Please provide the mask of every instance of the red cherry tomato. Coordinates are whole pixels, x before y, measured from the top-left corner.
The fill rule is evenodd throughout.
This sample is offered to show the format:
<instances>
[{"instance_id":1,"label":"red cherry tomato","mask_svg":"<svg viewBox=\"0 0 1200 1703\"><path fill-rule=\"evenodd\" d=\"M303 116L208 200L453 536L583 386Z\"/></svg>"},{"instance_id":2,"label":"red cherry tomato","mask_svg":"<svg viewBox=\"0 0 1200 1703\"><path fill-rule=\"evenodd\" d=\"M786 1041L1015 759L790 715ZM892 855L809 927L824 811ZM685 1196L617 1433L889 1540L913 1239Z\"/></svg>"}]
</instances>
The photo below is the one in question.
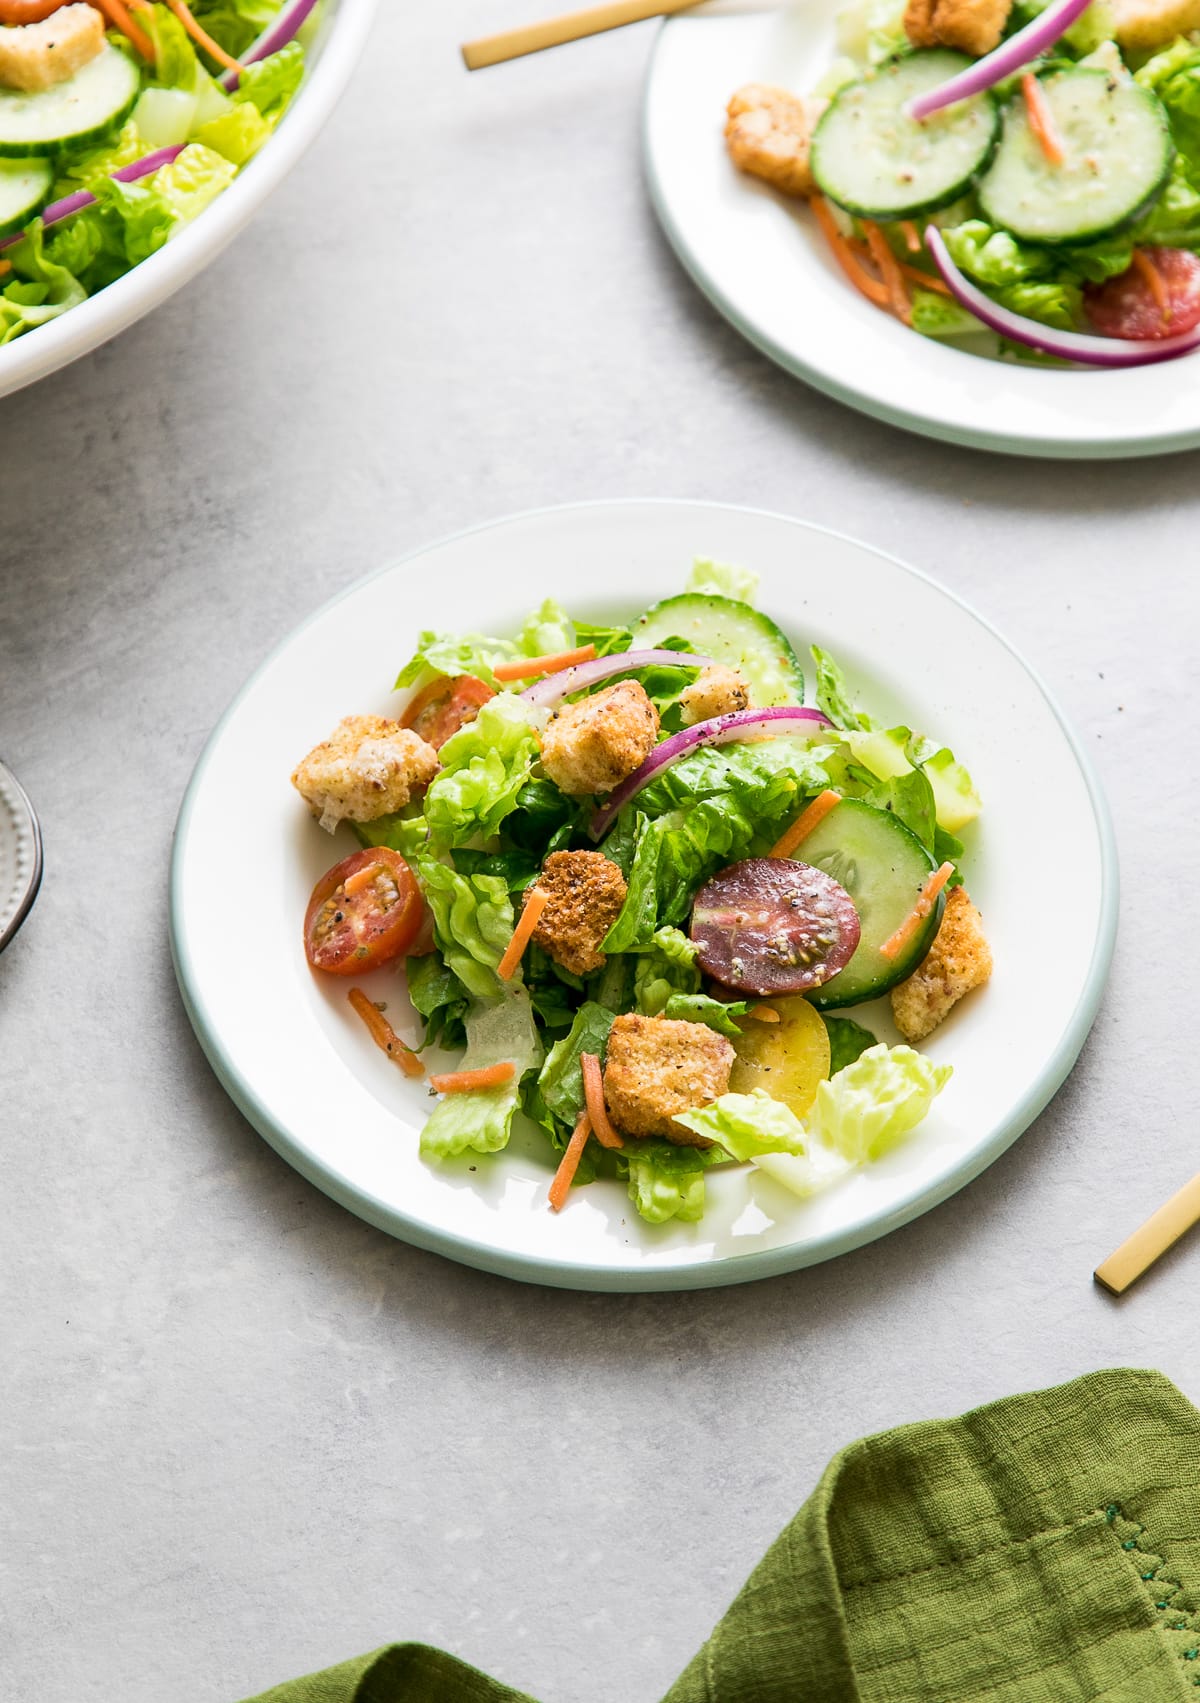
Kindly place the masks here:
<instances>
[{"instance_id":1,"label":"red cherry tomato","mask_svg":"<svg viewBox=\"0 0 1200 1703\"><path fill-rule=\"evenodd\" d=\"M843 887L821 869L785 858L749 858L730 866L707 883L695 897L690 934L699 947L698 963L707 974L725 986L761 996L809 991L822 985L846 965L859 944L860 922L855 905Z\"/></svg>"},{"instance_id":2,"label":"red cherry tomato","mask_svg":"<svg viewBox=\"0 0 1200 1703\"><path fill-rule=\"evenodd\" d=\"M382 847L360 851L330 869L316 884L307 909L304 928L306 954L311 968L338 975L365 974L403 955L418 938L425 923L426 907L417 882L406 861L395 851Z\"/></svg>"},{"instance_id":3,"label":"red cherry tomato","mask_svg":"<svg viewBox=\"0 0 1200 1703\"><path fill-rule=\"evenodd\" d=\"M1099 285L1086 286L1084 293L1085 307L1093 328L1104 336L1138 339L1161 339L1185 332L1200 324L1200 258L1187 250L1157 247L1139 249L1140 259L1127 271ZM1151 268L1161 283L1156 286Z\"/></svg>"},{"instance_id":4,"label":"red cherry tomato","mask_svg":"<svg viewBox=\"0 0 1200 1703\"><path fill-rule=\"evenodd\" d=\"M462 727L477 718L480 707L496 694L494 690L474 675L461 675L456 677L439 676L414 697L400 718L402 726L411 729L437 749Z\"/></svg>"}]
</instances>

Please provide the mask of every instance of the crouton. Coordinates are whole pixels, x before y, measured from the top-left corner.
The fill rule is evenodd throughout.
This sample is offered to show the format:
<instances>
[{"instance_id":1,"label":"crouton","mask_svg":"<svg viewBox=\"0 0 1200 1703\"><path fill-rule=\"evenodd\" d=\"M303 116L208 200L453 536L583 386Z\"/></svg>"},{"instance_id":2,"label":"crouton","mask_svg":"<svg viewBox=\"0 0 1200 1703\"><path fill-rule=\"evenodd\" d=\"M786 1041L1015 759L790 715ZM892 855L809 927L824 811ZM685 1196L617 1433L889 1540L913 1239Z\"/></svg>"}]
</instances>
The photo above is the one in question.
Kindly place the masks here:
<instances>
[{"instance_id":1,"label":"crouton","mask_svg":"<svg viewBox=\"0 0 1200 1703\"><path fill-rule=\"evenodd\" d=\"M1176 37L1200 29L1200 0L1113 0L1116 40L1125 52L1149 53L1165 45Z\"/></svg>"},{"instance_id":2,"label":"crouton","mask_svg":"<svg viewBox=\"0 0 1200 1703\"><path fill-rule=\"evenodd\" d=\"M721 664L715 664L704 669L696 680L680 694L679 703L687 725L745 709L749 703L749 691L740 674L732 668Z\"/></svg>"},{"instance_id":3,"label":"crouton","mask_svg":"<svg viewBox=\"0 0 1200 1703\"><path fill-rule=\"evenodd\" d=\"M826 103L765 84L748 84L737 91L728 103L725 136L730 158L741 171L759 177L787 195L809 197L814 187L809 160L811 135Z\"/></svg>"},{"instance_id":4,"label":"crouton","mask_svg":"<svg viewBox=\"0 0 1200 1703\"><path fill-rule=\"evenodd\" d=\"M659 729L658 715L643 687L635 681L623 681L561 709L550 721L542 737L541 760L546 774L566 794L579 796L609 792L639 766L655 746Z\"/></svg>"},{"instance_id":5,"label":"crouton","mask_svg":"<svg viewBox=\"0 0 1200 1703\"><path fill-rule=\"evenodd\" d=\"M549 897L532 936L533 942L545 950L560 966L581 977L603 967L607 958L598 947L621 911L628 889L620 867L599 852L585 850L552 852L546 859L535 886ZM523 901L527 900L533 887L526 889Z\"/></svg>"},{"instance_id":6,"label":"crouton","mask_svg":"<svg viewBox=\"0 0 1200 1703\"><path fill-rule=\"evenodd\" d=\"M901 1034L912 1043L928 1037L961 998L988 980L993 968L992 954L982 930L982 918L963 887L956 887L949 892L943 918L931 950L916 972L892 990L891 998L894 1020Z\"/></svg>"},{"instance_id":7,"label":"crouton","mask_svg":"<svg viewBox=\"0 0 1200 1703\"><path fill-rule=\"evenodd\" d=\"M975 57L990 52L999 45L1011 6L1011 0L908 0L903 19L904 30L913 45L920 48L944 47L958 49Z\"/></svg>"},{"instance_id":8,"label":"crouton","mask_svg":"<svg viewBox=\"0 0 1200 1703\"><path fill-rule=\"evenodd\" d=\"M27 92L39 91L63 82L100 53L105 44L105 24L103 15L89 4L78 3L65 6L40 22L0 28L0 86Z\"/></svg>"},{"instance_id":9,"label":"crouton","mask_svg":"<svg viewBox=\"0 0 1200 1703\"><path fill-rule=\"evenodd\" d=\"M404 808L414 793L427 785L439 767L437 753L424 740L395 721L376 716L346 716L328 739L314 748L297 767L290 779L329 833L343 820L364 822Z\"/></svg>"},{"instance_id":10,"label":"crouton","mask_svg":"<svg viewBox=\"0 0 1200 1703\"><path fill-rule=\"evenodd\" d=\"M604 1075L605 1100L614 1125L632 1137L662 1137L681 1145L708 1146L712 1143L673 1121L676 1115L708 1104L727 1091L735 1053L730 1041L704 1024L631 1014L616 1017L610 1033Z\"/></svg>"}]
</instances>

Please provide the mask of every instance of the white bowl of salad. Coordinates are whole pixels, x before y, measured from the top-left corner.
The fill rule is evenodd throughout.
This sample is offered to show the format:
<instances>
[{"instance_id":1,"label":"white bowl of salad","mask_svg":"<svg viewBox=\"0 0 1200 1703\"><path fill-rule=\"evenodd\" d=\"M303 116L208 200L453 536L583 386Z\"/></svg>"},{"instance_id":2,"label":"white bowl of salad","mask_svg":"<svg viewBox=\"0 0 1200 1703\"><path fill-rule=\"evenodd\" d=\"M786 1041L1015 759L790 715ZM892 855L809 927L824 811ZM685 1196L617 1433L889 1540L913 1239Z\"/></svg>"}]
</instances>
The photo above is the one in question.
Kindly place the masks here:
<instances>
[{"instance_id":1,"label":"white bowl of salad","mask_svg":"<svg viewBox=\"0 0 1200 1703\"><path fill-rule=\"evenodd\" d=\"M357 60L375 6L370 0L59 0L0 0L0 394L15 390L75 359L134 322L202 269L243 226L304 150L334 107Z\"/></svg>"},{"instance_id":2,"label":"white bowl of salad","mask_svg":"<svg viewBox=\"0 0 1200 1703\"><path fill-rule=\"evenodd\" d=\"M171 923L179 980L202 1042L240 1106L283 1153L336 1198L401 1236L509 1274L595 1287L672 1287L741 1280L841 1252L943 1198L1018 1134L1068 1069L1095 1007L1111 943L1115 887L1104 813L1076 750L1036 685L1000 641L941 590L861 546L782 519L700 504L627 503L546 512L452 540L350 592L286 642L230 712L196 774L177 830ZM1051 938L1025 891L1029 821L1037 819L1038 858L1070 858ZM229 927L233 897L252 903L252 936Z\"/></svg>"}]
</instances>

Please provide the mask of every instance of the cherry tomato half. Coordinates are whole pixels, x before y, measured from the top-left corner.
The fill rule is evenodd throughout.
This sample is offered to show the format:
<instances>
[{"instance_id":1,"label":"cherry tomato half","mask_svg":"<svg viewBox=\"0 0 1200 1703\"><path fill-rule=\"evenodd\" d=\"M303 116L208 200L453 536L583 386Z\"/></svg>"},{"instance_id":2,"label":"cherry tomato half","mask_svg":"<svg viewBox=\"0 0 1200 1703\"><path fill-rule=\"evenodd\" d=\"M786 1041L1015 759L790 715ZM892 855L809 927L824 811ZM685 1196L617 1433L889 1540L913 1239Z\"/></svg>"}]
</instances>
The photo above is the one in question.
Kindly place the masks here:
<instances>
[{"instance_id":1,"label":"cherry tomato half","mask_svg":"<svg viewBox=\"0 0 1200 1703\"><path fill-rule=\"evenodd\" d=\"M483 680L471 675L454 676L439 676L414 697L401 717L401 725L414 731L435 749L439 749L454 733L477 717L480 707L496 694Z\"/></svg>"},{"instance_id":2,"label":"cherry tomato half","mask_svg":"<svg viewBox=\"0 0 1200 1703\"><path fill-rule=\"evenodd\" d=\"M311 968L338 975L365 974L407 953L422 931L427 911L417 881L405 860L395 851L382 847L359 851L330 869L316 884L307 909L304 928L306 955Z\"/></svg>"},{"instance_id":3,"label":"cherry tomato half","mask_svg":"<svg viewBox=\"0 0 1200 1703\"><path fill-rule=\"evenodd\" d=\"M843 968L859 945L860 919L849 894L823 870L786 858L750 858L728 866L700 889L693 904L690 937L699 947L698 964L710 977L728 987L766 997L783 993L801 993L817 988Z\"/></svg>"},{"instance_id":4,"label":"cherry tomato half","mask_svg":"<svg viewBox=\"0 0 1200 1703\"><path fill-rule=\"evenodd\" d=\"M1093 328L1105 336L1138 339L1159 339L1185 332L1200 324L1200 257L1183 249L1149 247L1139 250L1140 262L1100 285L1086 286L1084 293L1086 311ZM1150 270L1151 266L1159 281L1157 288Z\"/></svg>"}]
</instances>

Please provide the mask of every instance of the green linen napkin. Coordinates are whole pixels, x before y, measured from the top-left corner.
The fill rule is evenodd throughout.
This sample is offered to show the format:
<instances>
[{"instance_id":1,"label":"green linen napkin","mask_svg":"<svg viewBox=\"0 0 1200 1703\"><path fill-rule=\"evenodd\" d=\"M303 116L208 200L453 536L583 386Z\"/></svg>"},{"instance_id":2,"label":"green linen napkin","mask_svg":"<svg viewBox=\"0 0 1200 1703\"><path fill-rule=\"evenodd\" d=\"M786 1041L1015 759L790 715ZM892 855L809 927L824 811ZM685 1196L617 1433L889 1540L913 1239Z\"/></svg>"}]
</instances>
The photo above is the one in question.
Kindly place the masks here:
<instances>
[{"instance_id":1,"label":"green linen napkin","mask_svg":"<svg viewBox=\"0 0 1200 1703\"><path fill-rule=\"evenodd\" d=\"M1009 1398L954 1420L919 1423L854 1443L833 1459L814 1494L766 1555L710 1639L662 1703L1055 1703L1200 1703L1200 1415L1161 1374L1118 1369L1097 1373L1056 1389ZM531 1699L426 1646L405 1643L272 1690L251 1703L532 1703Z\"/></svg>"}]
</instances>

